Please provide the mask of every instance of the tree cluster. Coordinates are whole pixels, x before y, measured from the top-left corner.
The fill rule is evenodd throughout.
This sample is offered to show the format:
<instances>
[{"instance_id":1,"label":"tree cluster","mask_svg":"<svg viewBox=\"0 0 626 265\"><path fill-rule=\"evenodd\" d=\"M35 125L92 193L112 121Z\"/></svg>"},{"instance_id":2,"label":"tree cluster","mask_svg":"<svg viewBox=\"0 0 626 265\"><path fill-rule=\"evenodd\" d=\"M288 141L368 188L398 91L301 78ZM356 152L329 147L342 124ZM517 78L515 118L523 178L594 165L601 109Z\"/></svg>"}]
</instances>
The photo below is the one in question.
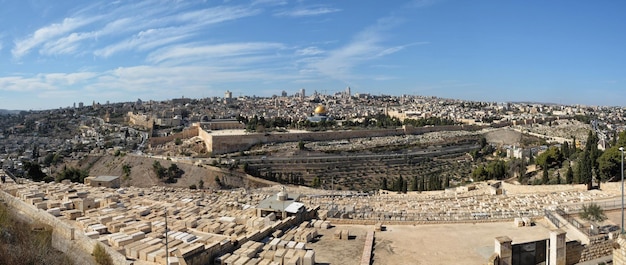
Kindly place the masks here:
<instances>
[{"instance_id":1,"label":"tree cluster","mask_svg":"<svg viewBox=\"0 0 626 265\"><path fill-rule=\"evenodd\" d=\"M446 119L447 118L433 117L428 117L430 118L410 119L405 119L403 123L405 125L411 125L415 127L432 126L438 126L453 125L457 124L454 120Z\"/></svg>"},{"instance_id":2,"label":"tree cluster","mask_svg":"<svg viewBox=\"0 0 626 265\"><path fill-rule=\"evenodd\" d=\"M497 160L491 162L486 165L488 166L481 165L476 168L472 173L472 178L476 181L490 180L494 179L499 180L503 179L507 177L507 163L502 160Z\"/></svg>"},{"instance_id":3,"label":"tree cluster","mask_svg":"<svg viewBox=\"0 0 626 265\"><path fill-rule=\"evenodd\" d=\"M44 181L45 178L46 180L47 175L42 171L41 167L38 163L34 162L29 162L27 161L23 163L23 168L25 172L25 173L24 177L30 179L34 181Z\"/></svg>"},{"instance_id":4,"label":"tree cluster","mask_svg":"<svg viewBox=\"0 0 626 265\"><path fill-rule=\"evenodd\" d=\"M430 175L429 176L423 177L413 176L409 187L409 180L399 176L392 181L391 185L390 187L387 178L383 178L381 181L381 189L386 190L400 192L405 193L409 191L422 191L441 190L446 188L450 186L450 181L449 177L441 178L440 176Z\"/></svg>"},{"instance_id":5,"label":"tree cluster","mask_svg":"<svg viewBox=\"0 0 626 265\"><path fill-rule=\"evenodd\" d=\"M160 180L166 183L176 183L179 178L184 174L184 171L177 166L177 165L173 163L167 168L163 167L158 161L154 161L153 164L153 170L154 172Z\"/></svg>"},{"instance_id":6,"label":"tree cluster","mask_svg":"<svg viewBox=\"0 0 626 265\"><path fill-rule=\"evenodd\" d=\"M72 182L83 183L85 178L89 175L87 171L72 167L68 167L70 168L64 166L64 167L61 172L58 173L55 180L59 182L66 179L68 179Z\"/></svg>"},{"instance_id":7,"label":"tree cluster","mask_svg":"<svg viewBox=\"0 0 626 265\"><path fill-rule=\"evenodd\" d=\"M539 155L535 158L535 163L539 166L547 169L555 167L560 167L565 157L562 152L558 147L554 146L550 147L544 152Z\"/></svg>"},{"instance_id":8,"label":"tree cluster","mask_svg":"<svg viewBox=\"0 0 626 265\"><path fill-rule=\"evenodd\" d=\"M614 145L606 150L598 159L599 171L603 179L610 180L621 180L621 171L622 154L620 150L619 152L619 147L623 147L626 148L626 131L622 131L617 137Z\"/></svg>"}]
</instances>

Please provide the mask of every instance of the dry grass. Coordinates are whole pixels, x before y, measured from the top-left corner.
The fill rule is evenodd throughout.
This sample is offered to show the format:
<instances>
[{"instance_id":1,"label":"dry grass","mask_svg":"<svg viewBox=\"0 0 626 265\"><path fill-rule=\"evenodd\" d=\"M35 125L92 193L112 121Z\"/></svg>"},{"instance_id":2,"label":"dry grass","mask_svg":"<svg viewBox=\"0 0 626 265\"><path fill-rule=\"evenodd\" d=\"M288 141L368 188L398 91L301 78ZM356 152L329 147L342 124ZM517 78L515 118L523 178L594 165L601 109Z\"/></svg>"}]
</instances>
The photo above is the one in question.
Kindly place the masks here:
<instances>
[{"instance_id":1,"label":"dry grass","mask_svg":"<svg viewBox=\"0 0 626 265\"><path fill-rule=\"evenodd\" d=\"M51 243L52 233L50 230L46 231L35 231L31 225L21 221L10 212L6 205L0 203L0 264L24 265L37 264L62 265L69 264L73 264L71 260L61 252L52 248Z\"/></svg>"}]
</instances>

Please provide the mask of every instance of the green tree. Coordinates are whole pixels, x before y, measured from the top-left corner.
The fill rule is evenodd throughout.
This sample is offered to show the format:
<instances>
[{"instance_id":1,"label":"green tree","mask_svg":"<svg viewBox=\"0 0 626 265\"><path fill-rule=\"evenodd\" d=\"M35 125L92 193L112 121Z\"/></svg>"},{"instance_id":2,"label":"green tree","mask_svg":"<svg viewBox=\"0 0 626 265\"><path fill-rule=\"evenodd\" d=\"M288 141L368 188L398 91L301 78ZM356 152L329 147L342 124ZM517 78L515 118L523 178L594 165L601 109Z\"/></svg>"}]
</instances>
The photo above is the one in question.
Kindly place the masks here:
<instances>
[{"instance_id":1,"label":"green tree","mask_svg":"<svg viewBox=\"0 0 626 265\"><path fill-rule=\"evenodd\" d=\"M555 146L553 146L541 154L537 156L535 161L537 165L541 166L542 168L544 167L551 168L555 166L557 166L561 164L563 160L563 156L560 149Z\"/></svg>"},{"instance_id":2,"label":"green tree","mask_svg":"<svg viewBox=\"0 0 626 265\"><path fill-rule=\"evenodd\" d=\"M581 183L586 184L589 191L592 187L592 164L589 152L588 150L584 150L582 155L578 163L578 174L580 174L580 179Z\"/></svg>"},{"instance_id":3,"label":"green tree","mask_svg":"<svg viewBox=\"0 0 626 265\"><path fill-rule=\"evenodd\" d=\"M568 158L570 155L570 151L569 144L566 140L561 146L561 152L564 158Z\"/></svg>"},{"instance_id":4,"label":"green tree","mask_svg":"<svg viewBox=\"0 0 626 265\"><path fill-rule=\"evenodd\" d=\"M88 176L88 172L78 169L79 168L69 167L69 168L64 166L64 168L57 174L56 181L60 182L61 181L67 179L68 179L72 182L82 183L84 182L84 178Z\"/></svg>"},{"instance_id":5,"label":"green tree","mask_svg":"<svg viewBox=\"0 0 626 265\"><path fill-rule=\"evenodd\" d=\"M166 169L161 165L159 161L154 161L152 167L154 172L160 180L166 177Z\"/></svg>"},{"instance_id":6,"label":"green tree","mask_svg":"<svg viewBox=\"0 0 626 265\"><path fill-rule=\"evenodd\" d=\"M41 170L41 166L37 163L33 162L24 162L23 167L26 174L26 178L30 179L34 181L43 181L46 176L46 174Z\"/></svg>"},{"instance_id":7,"label":"green tree","mask_svg":"<svg viewBox=\"0 0 626 265\"><path fill-rule=\"evenodd\" d=\"M320 187L321 183L321 179L317 176L313 178L312 185L314 187Z\"/></svg>"},{"instance_id":8,"label":"green tree","mask_svg":"<svg viewBox=\"0 0 626 265\"><path fill-rule=\"evenodd\" d=\"M574 176L573 171L571 167L572 166L568 166L568 168L566 172L566 180L565 180L567 184L572 184L573 182L573 178Z\"/></svg>"},{"instance_id":9,"label":"green tree","mask_svg":"<svg viewBox=\"0 0 626 265\"><path fill-rule=\"evenodd\" d=\"M621 147L619 146L626 148L626 130L623 131L618 134L618 138L615 145L616 146Z\"/></svg>"},{"instance_id":10,"label":"green tree","mask_svg":"<svg viewBox=\"0 0 626 265\"><path fill-rule=\"evenodd\" d=\"M220 187L222 187L222 183L219 177L219 176L216 175L214 179L215 183Z\"/></svg>"},{"instance_id":11,"label":"green tree","mask_svg":"<svg viewBox=\"0 0 626 265\"><path fill-rule=\"evenodd\" d=\"M204 189L204 182L201 178L198 183L198 189Z\"/></svg>"},{"instance_id":12,"label":"green tree","mask_svg":"<svg viewBox=\"0 0 626 265\"><path fill-rule=\"evenodd\" d=\"M594 222L602 222L606 220L607 218L602 208L598 205L594 203L590 203L590 204L583 205L582 211L579 216L583 219Z\"/></svg>"},{"instance_id":13,"label":"green tree","mask_svg":"<svg viewBox=\"0 0 626 265\"><path fill-rule=\"evenodd\" d=\"M544 184L548 184L549 180L548 168L546 167L544 167L543 170L542 183Z\"/></svg>"},{"instance_id":14,"label":"green tree","mask_svg":"<svg viewBox=\"0 0 626 265\"><path fill-rule=\"evenodd\" d=\"M130 178L131 170L131 166L128 164L124 164L122 167L123 172L124 176L126 179Z\"/></svg>"},{"instance_id":15,"label":"green tree","mask_svg":"<svg viewBox=\"0 0 626 265\"><path fill-rule=\"evenodd\" d=\"M598 159L598 168L601 175L603 179L616 179L622 176L620 172L621 168L621 153L618 146L613 146L605 151Z\"/></svg>"},{"instance_id":16,"label":"green tree","mask_svg":"<svg viewBox=\"0 0 626 265\"><path fill-rule=\"evenodd\" d=\"M381 189L384 190L388 190L388 185L387 180L384 176L382 179Z\"/></svg>"},{"instance_id":17,"label":"green tree","mask_svg":"<svg viewBox=\"0 0 626 265\"><path fill-rule=\"evenodd\" d=\"M407 193L408 189L408 184L406 180L404 180L401 176L402 184L402 188L401 188L403 193Z\"/></svg>"},{"instance_id":18,"label":"green tree","mask_svg":"<svg viewBox=\"0 0 626 265\"><path fill-rule=\"evenodd\" d=\"M298 143L298 149L301 150L305 150L305 144L304 142L300 140Z\"/></svg>"}]
</instances>

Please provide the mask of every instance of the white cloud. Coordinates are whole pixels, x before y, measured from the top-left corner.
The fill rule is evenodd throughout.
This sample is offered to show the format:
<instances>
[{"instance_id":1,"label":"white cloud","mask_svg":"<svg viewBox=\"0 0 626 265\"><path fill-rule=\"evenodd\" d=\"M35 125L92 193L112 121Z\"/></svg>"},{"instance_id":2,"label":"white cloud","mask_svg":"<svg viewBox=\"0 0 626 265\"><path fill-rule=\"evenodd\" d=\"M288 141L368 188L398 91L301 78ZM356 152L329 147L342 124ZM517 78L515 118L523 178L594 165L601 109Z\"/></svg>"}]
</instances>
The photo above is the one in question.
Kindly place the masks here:
<instances>
[{"instance_id":1,"label":"white cloud","mask_svg":"<svg viewBox=\"0 0 626 265\"><path fill-rule=\"evenodd\" d=\"M90 80L97 76L97 74L92 72L78 72L76 73L53 73L41 75L42 78L48 83L58 85L72 85Z\"/></svg>"},{"instance_id":2,"label":"white cloud","mask_svg":"<svg viewBox=\"0 0 626 265\"><path fill-rule=\"evenodd\" d=\"M442 2L442 0L411 0L413 1L409 2L408 6L414 8L422 8L434 5L440 2Z\"/></svg>"},{"instance_id":3,"label":"white cloud","mask_svg":"<svg viewBox=\"0 0 626 265\"><path fill-rule=\"evenodd\" d=\"M353 39L345 45L333 50L328 51L326 56L307 64L306 67L315 70L321 74L335 79L344 81L360 77L354 76L352 72L353 68L365 62L397 52L409 46L420 44L426 44L426 42L421 42L404 45L398 45L389 47L385 47L382 43L386 40L383 33L389 29L397 25L399 21L391 16L387 18L379 19L376 24L367 28L355 35Z\"/></svg>"},{"instance_id":4,"label":"white cloud","mask_svg":"<svg viewBox=\"0 0 626 265\"><path fill-rule=\"evenodd\" d=\"M94 51L95 56L108 57L121 51L134 50L144 51L146 50L156 48L168 44L176 42L189 36L189 34L184 34L177 28L161 28L159 29L147 29L136 34L131 37L119 42Z\"/></svg>"},{"instance_id":5,"label":"white cloud","mask_svg":"<svg viewBox=\"0 0 626 265\"><path fill-rule=\"evenodd\" d=\"M98 18L67 18L62 21L64 22L48 25L37 30L30 36L21 40L15 41L15 46L12 50L12 54L15 58L19 58L28 53L34 48L57 37L89 24L96 20Z\"/></svg>"},{"instance_id":6,"label":"white cloud","mask_svg":"<svg viewBox=\"0 0 626 265\"><path fill-rule=\"evenodd\" d=\"M252 9L247 7L235 6L221 6L183 13L172 17L176 21L191 23L189 22L198 23L201 25L207 25L214 24L237 19L254 15L258 14L261 11L257 9Z\"/></svg>"},{"instance_id":7,"label":"white cloud","mask_svg":"<svg viewBox=\"0 0 626 265\"><path fill-rule=\"evenodd\" d=\"M258 5L266 5L273 6L284 5L288 4L288 1L284 0L255 0L251 3L253 6Z\"/></svg>"},{"instance_id":8,"label":"white cloud","mask_svg":"<svg viewBox=\"0 0 626 265\"><path fill-rule=\"evenodd\" d=\"M10 91L29 92L44 90L58 90L60 87L76 85L90 80L97 76L97 74L92 72L78 72L74 73L57 73L37 74L29 77L23 76L14 76L0 77L0 90Z\"/></svg>"},{"instance_id":9,"label":"white cloud","mask_svg":"<svg viewBox=\"0 0 626 265\"><path fill-rule=\"evenodd\" d=\"M257 54L271 53L286 47L279 43L253 42L249 43L229 43L213 45L193 46L195 45L179 45L158 50L152 53L148 56L147 61L153 63L159 63L167 61L180 62L184 62L201 60L205 60L209 58L218 58L240 56L247 56Z\"/></svg>"},{"instance_id":10,"label":"white cloud","mask_svg":"<svg viewBox=\"0 0 626 265\"><path fill-rule=\"evenodd\" d=\"M291 17L297 17L314 16L332 13L339 12L341 11L341 9L328 7L314 7L310 8L298 8L291 10L287 10L275 13L276 16Z\"/></svg>"},{"instance_id":11,"label":"white cloud","mask_svg":"<svg viewBox=\"0 0 626 265\"><path fill-rule=\"evenodd\" d=\"M303 49L296 50L296 55L303 56L309 56L323 54L324 52L324 51L315 46L311 46Z\"/></svg>"},{"instance_id":12,"label":"white cloud","mask_svg":"<svg viewBox=\"0 0 626 265\"><path fill-rule=\"evenodd\" d=\"M40 78L36 77L32 78L26 78L18 76L11 76L9 77L0 77L0 90L8 91L25 92L35 91L46 90L54 89L54 86L45 82Z\"/></svg>"},{"instance_id":13,"label":"white cloud","mask_svg":"<svg viewBox=\"0 0 626 265\"><path fill-rule=\"evenodd\" d=\"M164 3L152 1L139 1L141 2L116 5L95 4L80 10L59 23L55 23L39 28L33 33L21 39L16 40L12 52L14 58L19 58L40 47L40 55L63 55L79 53L92 53L97 56L108 57L118 52L130 50L141 51L181 41L203 33L207 26L259 14L262 10L246 6L218 6L204 9L190 8L190 3L184 2L175 2ZM88 32L76 30L89 26Z\"/></svg>"}]
</instances>

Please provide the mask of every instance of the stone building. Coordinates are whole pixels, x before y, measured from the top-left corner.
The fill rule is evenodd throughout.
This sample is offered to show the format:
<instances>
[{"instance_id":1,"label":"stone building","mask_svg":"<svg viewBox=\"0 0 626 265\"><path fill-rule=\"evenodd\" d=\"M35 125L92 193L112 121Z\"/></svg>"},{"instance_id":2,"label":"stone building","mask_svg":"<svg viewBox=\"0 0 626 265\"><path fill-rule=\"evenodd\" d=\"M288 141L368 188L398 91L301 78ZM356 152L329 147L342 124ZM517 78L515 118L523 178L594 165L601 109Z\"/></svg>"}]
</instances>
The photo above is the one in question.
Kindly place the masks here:
<instances>
[{"instance_id":1,"label":"stone building","mask_svg":"<svg viewBox=\"0 0 626 265\"><path fill-rule=\"evenodd\" d=\"M91 176L84 179L84 183L93 187L100 187L115 188L119 188L120 186L120 180L119 176L101 176L91 177Z\"/></svg>"}]
</instances>

